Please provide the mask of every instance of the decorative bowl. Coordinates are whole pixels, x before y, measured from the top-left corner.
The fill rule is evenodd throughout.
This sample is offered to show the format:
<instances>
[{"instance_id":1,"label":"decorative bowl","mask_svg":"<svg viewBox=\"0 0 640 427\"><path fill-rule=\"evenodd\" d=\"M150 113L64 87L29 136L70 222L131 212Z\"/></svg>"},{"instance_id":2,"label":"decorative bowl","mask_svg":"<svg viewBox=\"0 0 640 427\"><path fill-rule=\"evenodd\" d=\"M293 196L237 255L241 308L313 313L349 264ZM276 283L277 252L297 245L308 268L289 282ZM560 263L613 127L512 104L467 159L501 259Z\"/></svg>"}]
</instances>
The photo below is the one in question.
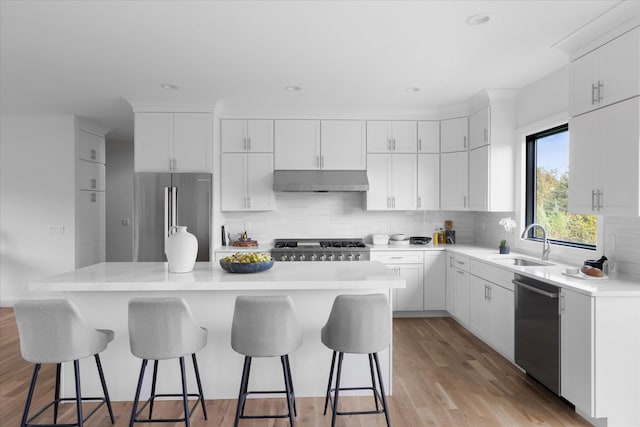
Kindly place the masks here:
<instances>
[{"instance_id":1,"label":"decorative bowl","mask_svg":"<svg viewBox=\"0 0 640 427\"><path fill-rule=\"evenodd\" d=\"M220 264L223 269L231 273L238 273L242 274L251 273L255 273L268 270L274 265L274 259L267 261L263 262L245 263L236 263L226 262L220 259Z\"/></svg>"},{"instance_id":2,"label":"decorative bowl","mask_svg":"<svg viewBox=\"0 0 640 427\"><path fill-rule=\"evenodd\" d=\"M394 241L402 241L406 239L406 235L402 233L397 233L399 234L392 234L390 238Z\"/></svg>"}]
</instances>

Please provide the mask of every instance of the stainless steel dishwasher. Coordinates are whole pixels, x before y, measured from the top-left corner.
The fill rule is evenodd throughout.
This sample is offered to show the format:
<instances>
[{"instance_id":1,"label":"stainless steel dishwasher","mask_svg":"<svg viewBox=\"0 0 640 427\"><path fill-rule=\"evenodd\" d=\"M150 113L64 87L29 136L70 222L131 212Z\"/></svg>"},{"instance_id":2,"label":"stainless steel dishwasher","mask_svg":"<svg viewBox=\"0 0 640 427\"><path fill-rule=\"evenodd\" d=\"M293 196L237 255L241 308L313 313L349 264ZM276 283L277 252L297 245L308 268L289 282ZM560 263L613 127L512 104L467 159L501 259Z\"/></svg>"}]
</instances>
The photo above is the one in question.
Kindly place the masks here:
<instances>
[{"instance_id":1,"label":"stainless steel dishwasher","mask_svg":"<svg viewBox=\"0 0 640 427\"><path fill-rule=\"evenodd\" d=\"M560 325L559 298L560 291L558 287L524 276L516 274L513 281L515 285L515 362L531 376L560 396Z\"/></svg>"}]
</instances>

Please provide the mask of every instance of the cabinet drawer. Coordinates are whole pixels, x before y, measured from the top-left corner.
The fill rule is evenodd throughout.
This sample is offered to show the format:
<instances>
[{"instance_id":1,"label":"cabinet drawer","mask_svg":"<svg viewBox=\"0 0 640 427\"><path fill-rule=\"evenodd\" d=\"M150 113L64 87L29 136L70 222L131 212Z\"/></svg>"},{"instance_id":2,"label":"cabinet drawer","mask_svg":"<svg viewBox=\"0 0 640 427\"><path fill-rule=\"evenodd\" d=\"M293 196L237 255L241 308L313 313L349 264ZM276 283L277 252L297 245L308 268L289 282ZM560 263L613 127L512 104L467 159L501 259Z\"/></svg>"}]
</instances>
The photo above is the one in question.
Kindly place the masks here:
<instances>
[{"instance_id":1,"label":"cabinet drawer","mask_svg":"<svg viewBox=\"0 0 640 427\"><path fill-rule=\"evenodd\" d=\"M455 254L454 263L454 267L461 270L465 271L469 271L469 267L470 261L469 257L463 255Z\"/></svg>"},{"instance_id":2,"label":"cabinet drawer","mask_svg":"<svg viewBox=\"0 0 640 427\"><path fill-rule=\"evenodd\" d=\"M100 163L95 163L81 160L77 162L76 188L80 190L99 191L105 191L105 165Z\"/></svg>"},{"instance_id":3,"label":"cabinet drawer","mask_svg":"<svg viewBox=\"0 0 640 427\"><path fill-rule=\"evenodd\" d=\"M423 263L424 256L422 251L391 251L387 252L371 252L370 257L372 261L379 261L385 264L408 264Z\"/></svg>"},{"instance_id":4,"label":"cabinet drawer","mask_svg":"<svg viewBox=\"0 0 640 427\"><path fill-rule=\"evenodd\" d=\"M514 273L477 260L470 260L470 271L473 275L501 286L513 292L514 288L512 281L514 277Z\"/></svg>"}]
</instances>

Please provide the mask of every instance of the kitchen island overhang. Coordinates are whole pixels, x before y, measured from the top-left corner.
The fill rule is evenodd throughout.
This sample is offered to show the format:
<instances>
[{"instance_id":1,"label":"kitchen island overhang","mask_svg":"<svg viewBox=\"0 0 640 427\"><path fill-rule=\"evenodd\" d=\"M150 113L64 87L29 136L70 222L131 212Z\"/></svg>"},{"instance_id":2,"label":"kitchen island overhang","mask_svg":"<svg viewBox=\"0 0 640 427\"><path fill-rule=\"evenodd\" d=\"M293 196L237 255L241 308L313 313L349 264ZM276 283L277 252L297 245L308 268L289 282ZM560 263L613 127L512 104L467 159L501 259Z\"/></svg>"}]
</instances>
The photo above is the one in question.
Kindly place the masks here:
<instances>
[{"instance_id":1,"label":"kitchen island overhang","mask_svg":"<svg viewBox=\"0 0 640 427\"><path fill-rule=\"evenodd\" d=\"M243 357L231 350L230 333L235 298L239 295L289 295L293 298L297 316L303 331L303 344L290 358L296 395L303 397L324 397L332 353L320 341L320 330L326 321L335 297L341 294L383 293L387 296L392 307L393 289L406 287L406 281L378 262L321 263L307 262L277 263L268 271L252 274L234 274L226 272L216 263L197 263L192 273L169 274L167 263L101 263L30 283L30 290L41 296L51 293L61 293L76 304L92 327L114 329L115 339L101 356L111 399L124 401L133 399L141 360L130 354L127 316L128 302L131 298L143 296L178 296L186 299L199 323L208 330L208 345L197 355L206 399L236 399L242 370ZM276 390L283 387L279 358L255 359L256 369L251 388ZM368 365L346 355L342 382L348 386L362 386L371 382ZM170 392L181 389L177 362L163 362L158 378L158 389ZM83 393L100 395L101 389L91 370L96 368L85 360L81 361ZM379 354L387 393L392 394L392 346ZM74 395L72 369L63 369L62 395ZM195 390L196 385L191 371L188 375L188 390Z\"/></svg>"}]
</instances>

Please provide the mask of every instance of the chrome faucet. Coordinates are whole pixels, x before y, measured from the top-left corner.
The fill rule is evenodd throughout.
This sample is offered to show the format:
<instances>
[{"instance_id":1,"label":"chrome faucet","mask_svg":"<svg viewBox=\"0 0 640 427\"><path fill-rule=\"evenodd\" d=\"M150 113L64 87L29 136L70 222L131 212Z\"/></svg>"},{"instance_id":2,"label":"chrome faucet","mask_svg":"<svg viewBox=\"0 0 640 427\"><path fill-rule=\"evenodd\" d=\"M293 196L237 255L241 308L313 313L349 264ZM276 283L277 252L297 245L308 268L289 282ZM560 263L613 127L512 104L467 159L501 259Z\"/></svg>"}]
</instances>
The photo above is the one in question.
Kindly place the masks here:
<instances>
[{"instance_id":1,"label":"chrome faucet","mask_svg":"<svg viewBox=\"0 0 640 427\"><path fill-rule=\"evenodd\" d=\"M550 244L547 238L547 233L545 228L541 225L537 223L533 223L526 227L521 236L522 240L526 238L527 234L532 228L537 227L542 230L543 238L543 247L542 252L541 259L545 261L548 260L550 252Z\"/></svg>"}]
</instances>

